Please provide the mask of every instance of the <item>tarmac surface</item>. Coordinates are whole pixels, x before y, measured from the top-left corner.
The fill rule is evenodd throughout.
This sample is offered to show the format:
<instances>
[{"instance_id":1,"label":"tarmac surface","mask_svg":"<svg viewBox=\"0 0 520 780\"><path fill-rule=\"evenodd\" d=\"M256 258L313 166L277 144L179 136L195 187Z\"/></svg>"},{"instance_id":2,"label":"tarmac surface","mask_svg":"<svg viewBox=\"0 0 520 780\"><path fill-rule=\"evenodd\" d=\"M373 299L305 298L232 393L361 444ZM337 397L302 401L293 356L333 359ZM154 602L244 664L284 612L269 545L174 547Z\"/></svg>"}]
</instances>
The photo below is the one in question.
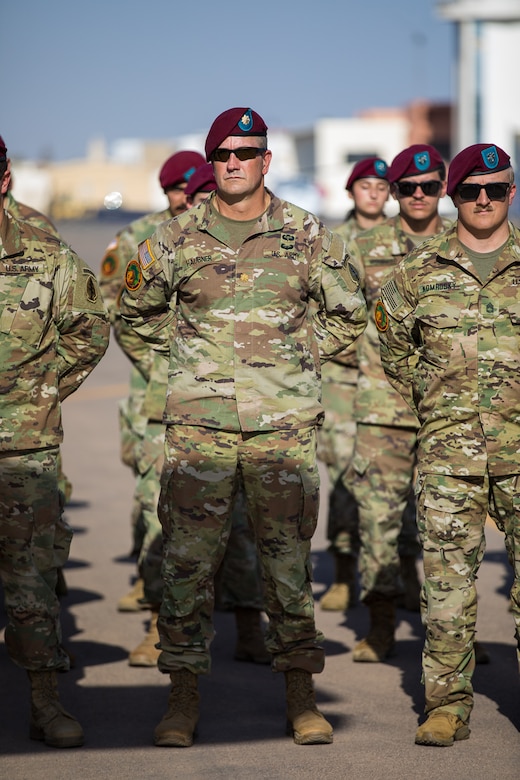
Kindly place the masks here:
<instances>
[{"instance_id":1,"label":"tarmac surface","mask_svg":"<svg viewBox=\"0 0 520 780\"><path fill-rule=\"evenodd\" d=\"M368 612L361 604L343 614L316 610L317 625L325 633L327 658L324 673L314 678L319 706L336 729L333 745L298 747L285 733L284 676L272 674L268 667L233 661L235 631L233 614L215 614L216 636L212 646L213 673L200 679L201 715L196 743L189 749L154 748L152 731L166 709L169 679L154 669L128 667L127 656L143 637L148 613L118 613L115 602L128 590L135 572L135 562L129 558L133 479L129 469L120 463L117 402L126 392L129 364L113 342L101 363L78 392L64 402L64 468L74 487L66 515L75 532L70 560L65 572L69 593L61 602L64 642L77 659L74 670L59 677L62 702L82 722L87 740L80 749L56 750L28 739L29 695L26 674L9 660L0 633L0 776L14 780L117 778L161 780L165 778L228 778L270 780L319 778L367 780L487 780L495 777L505 780L520 778L520 687L512 617L507 607L511 576L501 535L491 523L486 527L487 549L478 582L479 597L478 638L490 650L491 664L477 667L474 677L475 699L470 739L446 748L415 746L414 733L422 717L421 653L423 632L419 615L398 610L397 654L385 664L353 664L352 647L367 632ZM62 234L97 273L103 250L120 225L113 221L102 220L89 223L62 223ZM332 580L332 559L326 550L324 500L313 545L314 588L317 600ZM0 632L5 625L5 612L0 605Z\"/></svg>"}]
</instances>

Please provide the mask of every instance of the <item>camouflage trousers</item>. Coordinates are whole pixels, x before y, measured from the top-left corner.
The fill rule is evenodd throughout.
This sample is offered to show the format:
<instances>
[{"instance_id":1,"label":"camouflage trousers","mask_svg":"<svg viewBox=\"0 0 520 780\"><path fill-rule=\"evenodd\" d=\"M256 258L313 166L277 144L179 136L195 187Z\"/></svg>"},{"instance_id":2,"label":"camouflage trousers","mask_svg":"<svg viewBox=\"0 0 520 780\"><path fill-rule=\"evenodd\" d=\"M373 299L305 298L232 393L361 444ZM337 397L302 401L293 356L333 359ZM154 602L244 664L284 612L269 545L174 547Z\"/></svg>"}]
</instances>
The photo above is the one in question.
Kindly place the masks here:
<instances>
[{"instance_id":1,"label":"camouflage trousers","mask_svg":"<svg viewBox=\"0 0 520 780\"><path fill-rule=\"evenodd\" d=\"M327 538L330 543L329 552L357 555L360 547L358 509L354 497L345 484L344 476L353 456L356 427L353 417L353 409L356 385L329 381L322 384L322 403L325 410L325 418L323 426L318 430L318 457L326 466L329 479L328 511L327 516Z\"/></svg>"},{"instance_id":2,"label":"camouflage trousers","mask_svg":"<svg viewBox=\"0 0 520 780\"><path fill-rule=\"evenodd\" d=\"M511 599L520 659L520 476L470 478L425 474L418 478L418 526L423 548L425 580L422 591L421 613L426 632L423 656L423 681L425 688L425 712L439 708L457 715L467 723L473 704L472 676L475 666L473 647L477 614L477 595L475 582L485 549L485 523L488 512L505 536L507 554L514 571Z\"/></svg>"},{"instance_id":3,"label":"camouflage trousers","mask_svg":"<svg viewBox=\"0 0 520 780\"><path fill-rule=\"evenodd\" d=\"M416 557L421 552L417 534L413 486L416 457L417 430L412 429L357 423L354 457L346 478L358 504L361 544L360 562L361 586L361 599L367 603L376 595L391 598L398 596L403 590L400 580L400 566L399 555Z\"/></svg>"},{"instance_id":4,"label":"camouflage trousers","mask_svg":"<svg viewBox=\"0 0 520 780\"><path fill-rule=\"evenodd\" d=\"M232 505L238 488L243 485L249 520L255 535L263 577L265 606L269 619L266 646L273 656L273 671L302 668L312 673L320 672L324 666L323 637L315 628L310 545L317 521L319 500L319 475L316 462L316 433L314 428L298 430L247 434L178 425L168 426L166 434L166 461L162 476L159 512L164 538L163 580L164 590L159 619L160 648L159 667L163 673L185 667L198 674L210 672L210 645L213 635L214 578L222 560L231 530Z\"/></svg>"},{"instance_id":5,"label":"camouflage trousers","mask_svg":"<svg viewBox=\"0 0 520 780\"><path fill-rule=\"evenodd\" d=\"M3 587L8 621L5 631L5 642L10 657L18 666L33 671L69 668L69 659L61 645L60 607L56 593L57 569L64 566L68 558L72 532L62 515L63 497L58 488L58 448L44 450L0 455L0 576Z\"/></svg>"},{"instance_id":6,"label":"camouflage trousers","mask_svg":"<svg viewBox=\"0 0 520 780\"><path fill-rule=\"evenodd\" d=\"M136 484L135 499L140 505L144 532L138 563L139 573L143 580L145 601L153 605L159 605L162 600L163 590L162 569L163 551L162 529L157 510L160 493L160 480L164 462L165 436L165 426L161 423L149 422L142 441L136 449L136 461L139 474ZM246 505L243 491L239 489L233 505L231 530L223 560L215 578L215 607L222 610L233 610L237 607L263 609L263 595L258 557L254 537L247 519Z\"/></svg>"}]
</instances>

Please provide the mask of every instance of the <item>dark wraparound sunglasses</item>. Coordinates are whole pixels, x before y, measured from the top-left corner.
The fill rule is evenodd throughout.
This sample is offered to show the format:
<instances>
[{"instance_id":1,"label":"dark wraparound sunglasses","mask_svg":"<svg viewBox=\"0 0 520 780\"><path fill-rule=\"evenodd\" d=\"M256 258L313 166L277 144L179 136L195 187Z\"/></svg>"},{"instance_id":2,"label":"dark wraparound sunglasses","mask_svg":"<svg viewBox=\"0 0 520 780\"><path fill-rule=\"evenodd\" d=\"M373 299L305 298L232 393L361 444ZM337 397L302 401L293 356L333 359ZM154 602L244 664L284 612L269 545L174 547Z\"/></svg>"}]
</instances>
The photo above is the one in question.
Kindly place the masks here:
<instances>
[{"instance_id":1,"label":"dark wraparound sunglasses","mask_svg":"<svg viewBox=\"0 0 520 780\"><path fill-rule=\"evenodd\" d=\"M499 182L485 184L469 183L459 184L456 189L461 201L466 202L476 201L479 198L481 190L484 189L489 200L494 201L504 201L511 187L511 183Z\"/></svg>"},{"instance_id":2,"label":"dark wraparound sunglasses","mask_svg":"<svg viewBox=\"0 0 520 780\"><path fill-rule=\"evenodd\" d=\"M403 197L412 197L419 186L425 196L437 196L441 190L442 182L438 180L429 180L427 181L417 182L399 181L395 182L396 191Z\"/></svg>"},{"instance_id":3,"label":"dark wraparound sunglasses","mask_svg":"<svg viewBox=\"0 0 520 780\"><path fill-rule=\"evenodd\" d=\"M243 161L254 159L257 155L261 155L267 150L254 147L239 147L241 148L231 149L219 148L214 151L212 155L212 160L219 162L227 162L229 159L232 153L236 156L238 160Z\"/></svg>"}]
</instances>

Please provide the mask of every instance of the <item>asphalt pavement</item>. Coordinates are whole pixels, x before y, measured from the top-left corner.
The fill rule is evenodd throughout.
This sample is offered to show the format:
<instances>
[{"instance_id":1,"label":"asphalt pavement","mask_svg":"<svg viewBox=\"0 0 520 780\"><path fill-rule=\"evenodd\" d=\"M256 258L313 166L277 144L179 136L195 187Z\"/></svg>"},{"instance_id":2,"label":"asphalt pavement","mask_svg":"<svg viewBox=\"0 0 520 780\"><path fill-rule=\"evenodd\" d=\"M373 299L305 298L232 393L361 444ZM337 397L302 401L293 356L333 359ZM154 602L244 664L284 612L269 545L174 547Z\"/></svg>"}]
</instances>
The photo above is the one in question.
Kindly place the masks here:
<instances>
[{"instance_id":1,"label":"asphalt pavement","mask_svg":"<svg viewBox=\"0 0 520 780\"><path fill-rule=\"evenodd\" d=\"M474 677L475 700L470 739L447 748L415 746L414 732L422 716L421 655L423 631L418 614L398 610L397 654L385 664L361 664L352 662L352 647L367 632L368 612L361 604L343 614L316 610L317 624L326 636L326 667L315 679L318 704L336 730L333 745L296 746L285 733L284 680L267 667L233 661L235 634L233 615L222 613L215 614L216 636L212 646L212 674L200 679L201 713L197 740L189 750L153 747L153 728L165 712L169 679L154 669L128 667L127 654L143 637L147 613L118 613L115 602L129 589L136 563L129 558L133 477L119 459L118 400L125 396L129 365L114 343L84 386L64 403L64 468L73 485L73 495L66 514L75 531L70 560L65 572L69 593L62 601L63 640L76 659L75 669L59 677L63 703L82 723L87 738L82 749L55 750L28 738L29 696L26 674L9 660L0 633L0 775L11 780L118 778L161 780L165 778L227 778L273 780L320 778L364 780L460 780L517 779L520 775L520 687L512 617L507 605L511 578L501 535L491 523L486 527L487 549L478 582L479 599L478 638L490 650L491 664L477 667ZM97 273L103 250L120 225L107 221L61 224L62 234ZM314 587L317 600L333 579L332 561L327 549L323 508L313 544ZM5 624L5 613L0 606L0 632Z\"/></svg>"}]
</instances>

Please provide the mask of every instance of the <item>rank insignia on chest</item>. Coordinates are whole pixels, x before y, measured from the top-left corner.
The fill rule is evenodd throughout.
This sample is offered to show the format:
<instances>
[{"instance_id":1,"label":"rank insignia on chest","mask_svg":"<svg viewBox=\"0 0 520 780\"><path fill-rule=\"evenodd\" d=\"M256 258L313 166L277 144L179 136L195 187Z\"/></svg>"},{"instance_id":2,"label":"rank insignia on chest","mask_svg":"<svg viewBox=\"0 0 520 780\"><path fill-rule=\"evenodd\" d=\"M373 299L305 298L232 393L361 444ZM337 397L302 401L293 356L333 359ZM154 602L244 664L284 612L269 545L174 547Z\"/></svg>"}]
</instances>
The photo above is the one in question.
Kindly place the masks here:
<instances>
[{"instance_id":1,"label":"rank insignia on chest","mask_svg":"<svg viewBox=\"0 0 520 780\"><path fill-rule=\"evenodd\" d=\"M388 317L385 306L382 300L378 300L376 304L374 316L375 322L377 329L381 332L385 332L388 328L389 324Z\"/></svg>"}]
</instances>

